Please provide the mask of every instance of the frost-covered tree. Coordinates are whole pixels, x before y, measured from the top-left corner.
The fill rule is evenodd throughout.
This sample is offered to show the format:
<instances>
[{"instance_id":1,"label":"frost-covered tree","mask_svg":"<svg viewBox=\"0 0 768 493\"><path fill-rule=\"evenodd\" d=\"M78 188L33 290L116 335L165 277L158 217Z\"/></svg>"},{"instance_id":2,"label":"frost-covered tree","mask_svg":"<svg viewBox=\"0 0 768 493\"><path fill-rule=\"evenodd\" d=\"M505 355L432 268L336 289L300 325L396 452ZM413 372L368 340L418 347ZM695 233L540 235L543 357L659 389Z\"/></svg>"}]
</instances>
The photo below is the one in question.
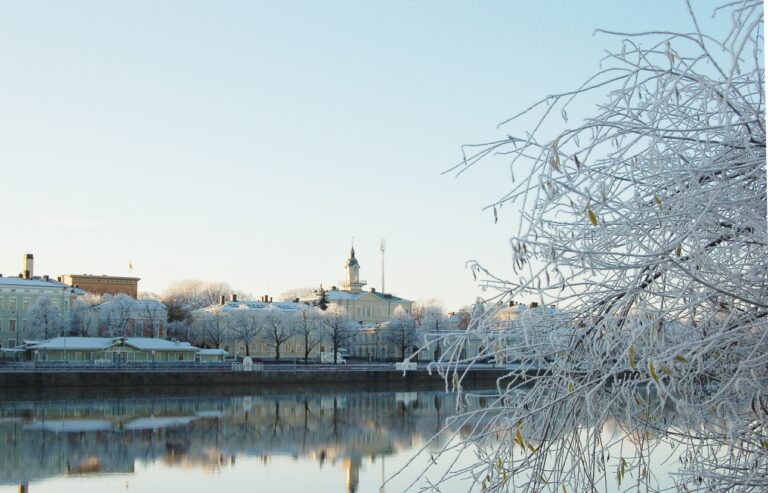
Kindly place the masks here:
<instances>
[{"instance_id":1,"label":"frost-covered tree","mask_svg":"<svg viewBox=\"0 0 768 493\"><path fill-rule=\"evenodd\" d=\"M265 323L263 314L248 308L248 306L243 304L236 310L229 312L229 317L228 322L233 340L243 343L246 356L250 356L250 346L263 330Z\"/></svg>"},{"instance_id":2,"label":"frost-covered tree","mask_svg":"<svg viewBox=\"0 0 768 493\"><path fill-rule=\"evenodd\" d=\"M176 340L188 342L192 342L195 334L192 328L192 323L188 320L180 321L176 320L174 321L169 321L166 325L166 338L170 340Z\"/></svg>"},{"instance_id":3,"label":"frost-covered tree","mask_svg":"<svg viewBox=\"0 0 768 493\"><path fill-rule=\"evenodd\" d=\"M194 339L197 341L202 341L201 344L218 349L231 339L227 313L222 310L219 306L216 306L206 312L195 326L195 332Z\"/></svg>"},{"instance_id":4,"label":"frost-covered tree","mask_svg":"<svg viewBox=\"0 0 768 493\"><path fill-rule=\"evenodd\" d=\"M72 336L87 337L97 335L98 327L98 319L91 314L91 309L93 304L88 298L78 298L72 302L68 317L68 334Z\"/></svg>"},{"instance_id":5,"label":"frost-covered tree","mask_svg":"<svg viewBox=\"0 0 768 493\"><path fill-rule=\"evenodd\" d=\"M275 357L275 361L279 362L280 359L282 346L295 335L293 326L289 314L281 311L270 306L261 318L263 326L261 337L266 343L272 347Z\"/></svg>"},{"instance_id":6,"label":"frost-covered tree","mask_svg":"<svg viewBox=\"0 0 768 493\"><path fill-rule=\"evenodd\" d=\"M134 302L136 317L140 319L146 333L136 334L152 337L162 337L164 327L167 322L168 314L167 307L160 302L159 298L146 296Z\"/></svg>"},{"instance_id":7,"label":"frost-covered tree","mask_svg":"<svg viewBox=\"0 0 768 493\"><path fill-rule=\"evenodd\" d=\"M248 297L246 293L233 289L229 284L224 282L204 281L188 279L173 283L162 295L161 301L169 307L169 311L173 314L173 319L177 321L179 316L187 317L190 312L196 309L208 307L219 303L222 297L228 297L234 294L244 299Z\"/></svg>"},{"instance_id":8,"label":"frost-covered tree","mask_svg":"<svg viewBox=\"0 0 768 493\"><path fill-rule=\"evenodd\" d=\"M325 334L324 335L325 339L330 342L333 353L333 364L337 364L338 350L345 347L348 340L352 337L351 326L352 323L349 318L345 308L337 304L332 304L323 312L322 319Z\"/></svg>"},{"instance_id":9,"label":"frost-covered tree","mask_svg":"<svg viewBox=\"0 0 768 493\"><path fill-rule=\"evenodd\" d=\"M430 339L435 341L434 359L439 359L442 352L441 343L442 336L441 333L446 330L447 320L446 314L442 306L435 301L423 306L421 318L421 329L430 335Z\"/></svg>"},{"instance_id":10,"label":"frost-covered tree","mask_svg":"<svg viewBox=\"0 0 768 493\"><path fill-rule=\"evenodd\" d=\"M111 337L126 337L130 336L129 331L133 312L136 307L136 300L125 294L121 293L114 296L104 296L102 304L98 307L100 315L99 315L103 322L105 335Z\"/></svg>"},{"instance_id":11,"label":"frost-covered tree","mask_svg":"<svg viewBox=\"0 0 768 493\"><path fill-rule=\"evenodd\" d=\"M321 312L319 307L302 306L294 316L293 321L296 337L300 339L303 345L304 363L308 363L311 351L321 343L323 339L323 335L321 329Z\"/></svg>"},{"instance_id":12,"label":"frost-covered tree","mask_svg":"<svg viewBox=\"0 0 768 493\"><path fill-rule=\"evenodd\" d=\"M28 336L33 339L47 339L61 335L61 332L64 327L64 320L57 305L55 305L49 297L44 295L37 298L33 304L28 309L26 313L29 325Z\"/></svg>"},{"instance_id":13,"label":"frost-covered tree","mask_svg":"<svg viewBox=\"0 0 768 493\"><path fill-rule=\"evenodd\" d=\"M552 360L547 373L526 381L503 380L496 402L481 415L460 415L458 423L470 423L479 462L455 474L470 474L483 491L600 491L634 484L640 491L658 491L660 470L652 469L651 454L668 449L679 475L674 478L678 491L768 491L768 250L766 220L766 185L763 3L740 0L717 10L716 15L733 26L724 39L716 40L700 30L691 4L691 32L610 33L622 39L595 75L575 90L544 98L503 124L510 134L494 142L466 147L459 172L493 156L505 160L516 180L508 193L489 206L495 217L509 211L520 219L512 238L514 276L493 275L476 262L471 267L498 296L490 302L533 297L567 315L549 326L523 320L499 326L492 310L481 310L470 322L467 337L486 337L492 330L517 342L503 347L507 357L519 362L538 361L544 350ZM584 120L549 135L544 134L560 116L566 123L572 99L606 97ZM537 114L538 120L520 136L510 127ZM605 428L615 428L619 436L606 440ZM537 329L535 338L523 337L528 329Z\"/></svg>"},{"instance_id":14,"label":"frost-covered tree","mask_svg":"<svg viewBox=\"0 0 768 493\"><path fill-rule=\"evenodd\" d=\"M303 288L293 288L285 291L281 293L278 297L278 299L283 301L292 302L298 299L304 299L311 298L315 295L316 291L314 288L308 287Z\"/></svg>"},{"instance_id":15,"label":"frost-covered tree","mask_svg":"<svg viewBox=\"0 0 768 493\"><path fill-rule=\"evenodd\" d=\"M392 316L386 325L385 339L397 349L400 354L401 359L406 359L406 355L416 342L416 326L414 318L401 306L397 306Z\"/></svg>"}]
</instances>

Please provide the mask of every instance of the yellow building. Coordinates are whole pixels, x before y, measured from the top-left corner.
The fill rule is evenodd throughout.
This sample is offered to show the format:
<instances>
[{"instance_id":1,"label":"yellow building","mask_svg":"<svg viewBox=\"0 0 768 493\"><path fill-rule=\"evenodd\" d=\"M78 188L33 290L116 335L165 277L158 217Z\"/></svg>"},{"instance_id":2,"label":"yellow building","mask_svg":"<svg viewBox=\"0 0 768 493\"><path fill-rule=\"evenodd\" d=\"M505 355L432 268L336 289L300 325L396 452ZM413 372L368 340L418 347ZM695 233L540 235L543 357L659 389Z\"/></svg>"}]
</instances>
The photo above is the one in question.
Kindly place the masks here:
<instances>
[{"instance_id":1,"label":"yellow building","mask_svg":"<svg viewBox=\"0 0 768 493\"><path fill-rule=\"evenodd\" d=\"M345 263L345 278L340 284L341 289L334 287L327 294L328 302L341 306L345 309L350 319L363 325L374 325L391 319L398 306L402 307L409 315L412 310L412 301L387 293L377 292L375 288L365 291L361 288L366 285L365 281L360 280L360 266L355 254L354 248L352 248L349 257Z\"/></svg>"},{"instance_id":2,"label":"yellow building","mask_svg":"<svg viewBox=\"0 0 768 493\"><path fill-rule=\"evenodd\" d=\"M58 277L59 281L70 286L76 287L88 292L101 295L106 294L115 295L123 293L136 299L138 294L138 290L137 286L140 278L119 276L66 274Z\"/></svg>"}]
</instances>

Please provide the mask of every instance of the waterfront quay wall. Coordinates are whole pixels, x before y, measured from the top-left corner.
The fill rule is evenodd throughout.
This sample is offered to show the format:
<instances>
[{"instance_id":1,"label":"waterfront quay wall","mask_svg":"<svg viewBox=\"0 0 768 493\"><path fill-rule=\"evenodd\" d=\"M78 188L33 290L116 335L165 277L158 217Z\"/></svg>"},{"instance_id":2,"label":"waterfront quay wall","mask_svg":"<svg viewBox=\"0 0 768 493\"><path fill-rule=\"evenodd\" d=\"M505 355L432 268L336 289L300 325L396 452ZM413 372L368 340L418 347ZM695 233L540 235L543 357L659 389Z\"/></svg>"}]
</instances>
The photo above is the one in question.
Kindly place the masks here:
<instances>
[{"instance_id":1,"label":"waterfront quay wall","mask_svg":"<svg viewBox=\"0 0 768 493\"><path fill-rule=\"evenodd\" d=\"M190 386L271 385L295 385L308 386L312 385L343 384L419 385L424 384L444 385L444 379L435 370L431 374L425 370L409 371L405 374L401 371L377 369L304 370L298 371L294 369L278 369L274 370L250 372L218 371L211 372L182 370L150 371L30 371L0 372L0 388L100 387ZM515 377L511 376L508 371L484 369L467 371L462 380L462 386L493 385L500 377L519 378L519 374Z\"/></svg>"}]
</instances>

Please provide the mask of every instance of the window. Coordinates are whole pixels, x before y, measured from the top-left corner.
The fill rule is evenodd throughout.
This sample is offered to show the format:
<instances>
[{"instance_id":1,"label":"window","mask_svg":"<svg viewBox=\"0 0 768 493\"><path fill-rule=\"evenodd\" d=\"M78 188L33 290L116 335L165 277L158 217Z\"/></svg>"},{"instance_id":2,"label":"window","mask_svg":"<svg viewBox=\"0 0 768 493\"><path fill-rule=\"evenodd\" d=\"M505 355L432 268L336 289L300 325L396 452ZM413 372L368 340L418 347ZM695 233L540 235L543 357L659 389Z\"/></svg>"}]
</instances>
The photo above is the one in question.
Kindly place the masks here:
<instances>
[{"instance_id":1,"label":"window","mask_svg":"<svg viewBox=\"0 0 768 493\"><path fill-rule=\"evenodd\" d=\"M15 332L16 330L16 320L11 319L13 320L9 320L9 324L8 328L9 332Z\"/></svg>"},{"instance_id":2,"label":"window","mask_svg":"<svg viewBox=\"0 0 768 493\"><path fill-rule=\"evenodd\" d=\"M9 298L9 310L12 311L16 311L17 306L16 308L17 301L16 297L13 297Z\"/></svg>"},{"instance_id":3,"label":"window","mask_svg":"<svg viewBox=\"0 0 768 493\"><path fill-rule=\"evenodd\" d=\"M13 339L8 339L7 343L7 347L10 348L14 348L16 343L17 342Z\"/></svg>"},{"instance_id":4,"label":"window","mask_svg":"<svg viewBox=\"0 0 768 493\"><path fill-rule=\"evenodd\" d=\"M26 311L28 309L31 302L31 298L29 297L24 297L23 300L23 310L25 310Z\"/></svg>"},{"instance_id":5,"label":"window","mask_svg":"<svg viewBox=\"0 0 768 493\"><path fill-rule=\"evenodd\" d=\"M3 299L4 298L0 297L0 311L3 310Z\"/></svg>"}]
</instances>

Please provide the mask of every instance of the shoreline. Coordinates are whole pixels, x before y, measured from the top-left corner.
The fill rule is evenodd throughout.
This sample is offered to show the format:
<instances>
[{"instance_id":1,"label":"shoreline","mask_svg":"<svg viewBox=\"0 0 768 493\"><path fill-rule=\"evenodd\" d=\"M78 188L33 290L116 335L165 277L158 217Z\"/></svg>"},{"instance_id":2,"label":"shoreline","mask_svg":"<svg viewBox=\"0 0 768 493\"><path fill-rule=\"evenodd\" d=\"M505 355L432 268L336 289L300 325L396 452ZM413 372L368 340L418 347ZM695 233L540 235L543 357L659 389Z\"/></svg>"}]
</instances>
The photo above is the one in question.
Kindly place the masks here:
<instances>
[{"instance_id":1,"label":"shoreline","mask_svg":"<svg viewBox=\"0 0 768 493\"><path fill-rule=\"evenodd\" d=\"M131 371L26 371L0 372L0 388L5 389L90 388L182 387L213 386L288 386L309 387L319 385L334 385L345 384L408 387L414 385L437 385L445 387L445 379L434 370L431 375L425 370L403 372L392 369L369 368L361 369L337 369L333 371L305 369L299 372L292 368L280 369L270 369L266 371L240 372L208 372L176 370L143 372ZM526 378L519 373L503 369L469 369L462 380L462 386L493 385L500 379ZM465 371L460 368L459 377Z\"/></svg>"}]
</instances>

